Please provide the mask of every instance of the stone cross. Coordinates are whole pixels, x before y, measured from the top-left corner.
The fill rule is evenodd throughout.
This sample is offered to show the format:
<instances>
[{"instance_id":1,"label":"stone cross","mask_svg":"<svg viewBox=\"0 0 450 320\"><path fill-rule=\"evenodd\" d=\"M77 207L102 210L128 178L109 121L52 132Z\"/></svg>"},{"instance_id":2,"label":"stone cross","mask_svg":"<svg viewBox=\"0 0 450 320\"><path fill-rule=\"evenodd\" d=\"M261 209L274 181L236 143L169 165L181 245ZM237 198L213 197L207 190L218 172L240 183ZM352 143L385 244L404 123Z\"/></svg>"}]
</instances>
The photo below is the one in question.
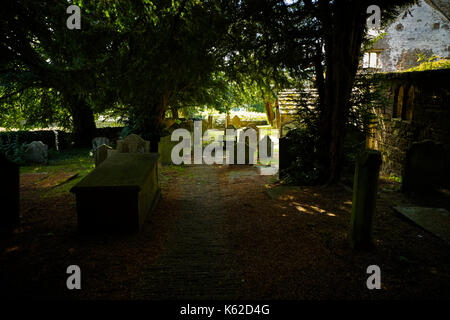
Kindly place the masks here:
<instances>
[{"instance_id":1,"label":"stone cross","mask_svg":"<svg viewBox=\"0 0 450 320\"><path fill-rule=\"evenodd\" d=\"M379 151L367 149L357 157L355 171L353 187L353 194L351 220L349 238L352 248L357 249L369 249L373 247L372 238L372 231L374 218L376 210L376 204L379 174L379 170L382 162L381 155Z\"/></svg>"}]
</instances>

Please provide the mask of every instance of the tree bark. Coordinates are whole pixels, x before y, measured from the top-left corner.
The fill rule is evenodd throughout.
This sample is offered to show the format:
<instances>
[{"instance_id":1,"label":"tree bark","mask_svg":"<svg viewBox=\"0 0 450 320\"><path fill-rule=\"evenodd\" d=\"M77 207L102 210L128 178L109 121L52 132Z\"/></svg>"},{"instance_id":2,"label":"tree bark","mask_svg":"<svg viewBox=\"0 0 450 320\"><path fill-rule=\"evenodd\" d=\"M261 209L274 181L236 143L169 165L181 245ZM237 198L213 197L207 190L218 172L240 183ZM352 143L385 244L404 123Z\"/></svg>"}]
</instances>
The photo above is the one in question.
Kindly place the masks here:
<instances>
[{"instance_id":1,"label":"tree bark","mask_svg":"<svg viewBox=\"0 0 450 320\"><path fill-rule=\"evenodd\" d=\"M328 183L335 183L339 181L342 167L345 126L347 121L350 106L349 104L354 80L357 70L364 30L365 16L365 9L364 4L352 0L333 3L331 22L325 37L326 54L325 58L326 64L325 90L321 118L321 141L320 145L323 149L325 164L324 162L325 173Z\"/></svg>"}]
</instances>

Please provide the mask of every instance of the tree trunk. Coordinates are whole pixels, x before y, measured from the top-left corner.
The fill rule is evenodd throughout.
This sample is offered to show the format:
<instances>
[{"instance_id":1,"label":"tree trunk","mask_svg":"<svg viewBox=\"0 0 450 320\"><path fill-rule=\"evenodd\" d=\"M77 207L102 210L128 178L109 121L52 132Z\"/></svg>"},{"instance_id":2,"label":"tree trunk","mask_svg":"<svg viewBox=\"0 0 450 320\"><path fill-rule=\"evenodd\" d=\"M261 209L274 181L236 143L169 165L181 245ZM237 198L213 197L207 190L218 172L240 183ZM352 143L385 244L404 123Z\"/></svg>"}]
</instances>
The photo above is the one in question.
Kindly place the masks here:
<instances>
[{"instance_id":1,"label":"tree trunk","mask_svg":"<svg viewBox=\"0 0 450 320\"><path fill-rule=\"evenodd\" d=\"M329 28L325 39L326 51L326 64L325 95L324 104L321 116L321 145L326 161L324 164L325 169L325 173L328 183L335 183L339 181L342 167L344 138L345 134L345 126L348 119L349 105L354 79L357 71L360 52L364 30L365 16L365 7L360 3L353 1L341 1L334 4L334 14L331 18L332 24Z\"/></svg>"},{"instance_id":2,"label":"tree trunk","mask_svg":"<svg viewBox=\"0 0 450 320\"><path fill-rule=\"evenodd\" d=\"M177 111L179 111L177 107L173 107L173 106L171 107L172 117L174 119L178 119L179 117L179 112Z\"/></svg>"},{"instance_id":3,"label":"tree trunk","mask_svg":"<svg viewBox=\"0 0 450 320\"><path fill-rule=\"evenodd\" d=\"M68 101L69 105L70 112L72 116L73 135L75 146L84 147L92 147L92 140L95 136L96 132L96 128L94 116L93 112L91 108L84 99L76 95L72 95L68 97L66 95L66 101Z\"/></svg>"}]
</instances>

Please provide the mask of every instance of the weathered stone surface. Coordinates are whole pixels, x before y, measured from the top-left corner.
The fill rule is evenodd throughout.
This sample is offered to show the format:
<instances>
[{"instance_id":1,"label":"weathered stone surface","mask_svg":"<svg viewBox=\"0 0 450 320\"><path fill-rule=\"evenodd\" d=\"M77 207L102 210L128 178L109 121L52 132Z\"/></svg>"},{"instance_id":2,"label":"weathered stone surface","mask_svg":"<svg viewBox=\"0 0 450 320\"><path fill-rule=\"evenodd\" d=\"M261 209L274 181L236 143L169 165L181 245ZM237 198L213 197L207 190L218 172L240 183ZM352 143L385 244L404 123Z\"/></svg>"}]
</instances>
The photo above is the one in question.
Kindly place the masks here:
<instances>
[{"instance_id":1,"label":"weathered stone surface","mask_svg":"<svg viewBox=\"0 0 450 320\"><path fill-rule=\"evenodd\" d=\"M93 153L95 154L98 147L102 145L109 145L110 140L106 137L97 137L93 139L92 142Z\"/></svg>"},{"instance_id":2,"label":"weathered stone surface","mask_svg":"<svg viewBox=\"0 0 450 320\"><path fill-rule=\"evenodd\" d=\"M106 160L70 190L76 195L78 226L79 230L83 232L100 232L104 231L135 232L139 230L151 210L155 207L160 195L160 190L158 180L158 168L157 164L158 154L154 153L118 153Z\"/></svg>"},{"instance_id":3,"label":"weathered stone surface","mask_svg":"<svg viewBox=\"0 0 450 320\"><path fill-rule=\"evenodd\" d=\"M171 164L172 162L171 158L171 154L173 147L179 143L178 141L171 141L171 136L164 136L166 137L161 137L161 138L158 145L158 150L159 156L160 154L159 160L161 164Z\"/></svg>"},{"instance_id":4,"label":"weathered stone surface","mask_svg":"<svg viewBox=\"0 0 450 320\"><path fill-rule=\"evenodd\" d=\"M442 144L438 144L430 140L425 140L425 141L413 143L411 147L406 153L404 168L402 178L402 186L401 188L403 192L426 191L449 186L448 178L450 175L450 161L448 153Z\"/></svg>"},{"instance_id":5,"label":"weathered stone surface","mask_svg":"<svg viewBox=\"0 0 450 320\"><path fill-rule=\"evenodd\" d=\"M255 158L255 154L256 150L248 145L247 143L241 142L234 142L234 157L233 161L229 161L229 164L238 165L252 165L256 163ZM245 158L241 159L238 157L238 150L243 150L244 152L244 157Z\"/></svg>"},{"instance_id":6,"label":"weathered stone surface","mask_svg":"<svg viewBox=\"0 0 450 320\"><path fill-rule=\"evenodd\" d=\"M260 141L258 144L258 159L262 159L260 157L261 144L265 144L266 148L266 154L265 156L270 158L273 154L273 143L271 138L267 135L265 135Z\"/></svg>"},{"instance_id":7,"label":"weathered stone surface","mask_svg":"<svg viewBox=\"0 0 450 320\"><path fill-rule=\"evenodd\" d=\"M394 210L412 221L421 227L430 232L450 244L450 213L446 210L442 208L409 207L394 207Z\"/></svg>"},{"instance_id":8,"label":"weathered stone surface","mask_svg":"<svg viewBox=\"0 0 450 320\"><path fill-rule=\"evenodd\" d=\"M19 166L11 161L0 151L0 225L0 229L10 229L19 223L19 215L20 183Z\"/></svg>"},{"instance_id":9,"label":"weathered stone surface","mask_svg":"<svg viewBox=\"0 0 450 320\"><path fill-rule=\"evenodd\" d=\"M108 158L108 150L112 150L112 147L109 146L105 144L104 144L102 145L101 145L96 148L95 157L95 166L97 167L104 161Z\"/></svg>"},{"instance_id":10,"label":"weathered stone surface","mask_svg":"<svg viewBox=\"0 0 450 320\"><path fill-rule=\"evenodd\" d=\"M32 142L26 146L24 157L25 161L30 162L28 163L46 164L48 161L48 146L43 143L40 141L34 141Z\"/></svg>"},{"instance_id":11,"label":"weathered stone surface","mask_svg":"<svg viewBox=\"0 0 450 320\"><path fill-rule=\"evenodd\" d=\"M214 116L210 115L208 117L208 129L213 129L213 122L214 124L213 120L213 117Z\"/></svg>"},{"instance_id":12,"label":"weathered stone surface","mask_svg":"<svg viewBox=\"0 0 450 320\"><path fill-rule=\"evenodd\" d=\"M381 152L373 150L366 150L358 156L356 163L353 190L351 221L349 239L353 248L358 249L367 249L373 247L372 238L373 221L375 215L377 192L379 176L379 171L381 164Z\"/></svg>"},{"instance_id":13,"label":"weathered stone surface","mask_svg":"<svg viewBox=\"0 0 450 320\"><path fill-rule=\"evenodd\" d=\"M239 117L238 116L234 116L231 122L232 125L236 128L240 128L241 126L241 121Z\"/></svg>"},{"instance_id":14,"label":"weathered stone surface","mask_svg":"<svg viewBox=\"0 0 450 320\"><path fill-rule=\"evenodd\" d=\"M149 153L150 151L150 142L143 139L142 138L135 134L130 134L130 135L125 138L125 139L117 141L117 151L120 153Z\"/></svg>"}]
</instances>

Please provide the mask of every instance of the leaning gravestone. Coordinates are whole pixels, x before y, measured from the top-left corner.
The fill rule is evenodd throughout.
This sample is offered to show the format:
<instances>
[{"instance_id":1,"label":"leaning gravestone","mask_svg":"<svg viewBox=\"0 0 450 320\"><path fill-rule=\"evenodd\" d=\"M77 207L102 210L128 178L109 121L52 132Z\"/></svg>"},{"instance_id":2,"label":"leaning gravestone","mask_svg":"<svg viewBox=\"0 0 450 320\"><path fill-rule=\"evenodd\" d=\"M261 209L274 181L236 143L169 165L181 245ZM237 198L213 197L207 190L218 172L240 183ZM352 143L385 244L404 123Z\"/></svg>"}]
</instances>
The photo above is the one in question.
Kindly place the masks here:
<instances>
[{"instance_id":1,"label":"leaning gravestone","mask_svg":"<svg viewBox=\"0 0 450 320\"><path fill-rule=\"evenodd\" d=\"M102 145L109 145L109 139L105 137L97 137L93 139L92 142L93 153L95 154L98 147Z\"/></svg>"},{"instance_id":2,"label":"leaning gravestone","mask_svg":"<svg viewBox=\"0 0 450 320\"><path fill-rule=\"evenodd\" d=\"M109 146L105 144L101 145L96 148L95 157L95 166L98 167L101 163L107 159L108 155L108 150L112 150L112 147Z\"/></svg>"},{"instance_id":3,"label":"leaning gravestone","mask_svg":"<svg viewBox=\"0 0 450 320\"><path fill-rule=\"evenodd\" d=\"M137 135L135 134L130 134L130 135L125 138L125 139L117 141L117 152L120 153L149 153L150 151L150 142L143 139Z\"/></svg>"},{"instance_id":4,"label":"leaning gravestone","mask_svg":"<svg viewBox=\"0 0 450 320\"><path fill-rule=\"evenodd\" d=\"M20 195L19 191L20 183L19 166L11 161L0 151L0 204L1 208L0 213L0 228L8 230L12 228L19 223L19 199Z\"/></svg>"},{"instance_id":5,"label":"leaning gravestone","mask_svg":"<svg viewBox=\"0 0 450 320\"><path fill-rule=\"evenodd\" d=\"M357 249L368 249L373 246L372 239L372 234L373 222L375 214L379 175L379 170L382 162L381 155L379 151L369 149L360 154L356 161L353 189L353 193L351 219L349 238L352 248Z\"/></svg>"},{"instance_id":6,"label":"leaning gravestone","mask_svg":"<svg viewBox=\"0 0 450 320\"><path fill-rule=\"evenodd\" d=\"M46 145L41 141L34 141L32 142L26 146L24 157L25 161L30 163L45 164L48 162L48 146Z\"/></svg>"},{"instance_id":7,"label":"leaning gravestone","mask_svg":"<svg viewBox=\"0 0 450 320\"><path fill-rule=\"evenodd\" d=\"M449 185L448 176L450 175L449 164L450 160L448 151L446 151L443 145L430 140L425 140L423 141L413 143L406 153L402 176L402 184L401 189L403 192L428 191L442 187L448 187Z\"/></svg>"}]
</instances>

